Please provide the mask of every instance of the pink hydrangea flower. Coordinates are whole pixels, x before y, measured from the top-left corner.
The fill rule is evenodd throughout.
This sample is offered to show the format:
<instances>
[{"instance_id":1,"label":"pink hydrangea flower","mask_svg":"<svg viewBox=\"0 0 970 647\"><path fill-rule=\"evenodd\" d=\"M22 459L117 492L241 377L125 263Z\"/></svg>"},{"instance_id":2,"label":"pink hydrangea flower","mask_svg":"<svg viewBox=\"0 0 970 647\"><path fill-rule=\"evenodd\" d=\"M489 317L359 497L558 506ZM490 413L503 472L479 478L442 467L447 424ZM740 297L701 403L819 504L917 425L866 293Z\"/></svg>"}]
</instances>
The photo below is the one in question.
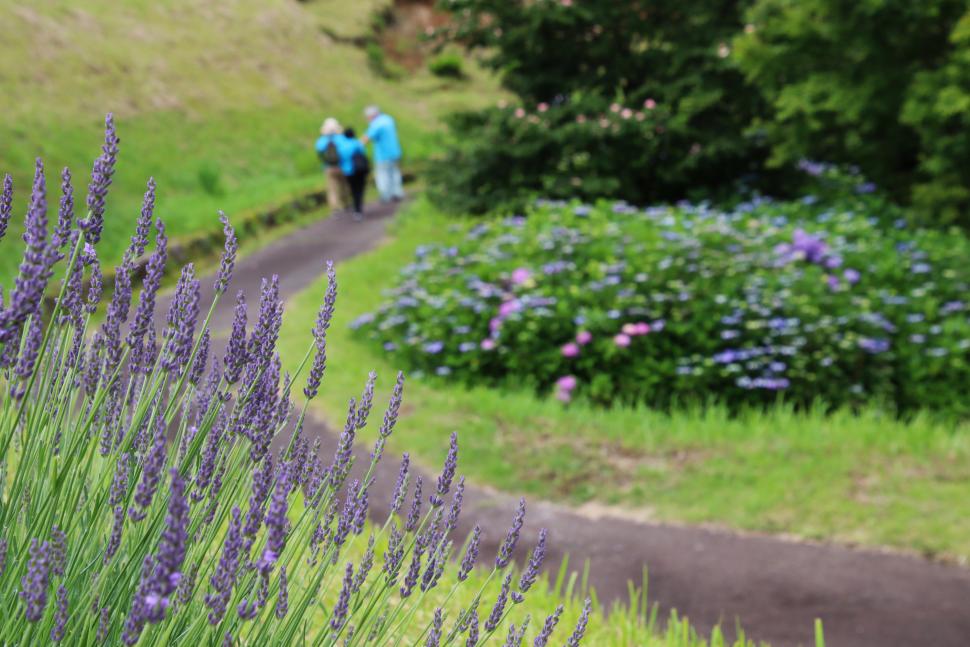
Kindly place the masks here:
<instances>
[{"instance_id":1,"label":"pink hydrangea flower","mask_svg":"<svg viewBox=\"0 0 970 647\"><path fill-rule=\"evenodd\" d=\"M613 339L616 346L621 348L625 348L629 346L631 342L631 339L629 335L622 333L615 335Z\"/></svg>"},{"instance_id":2,"label":"pink hydrangea flower","mask_svg":"<svg viewBox=\"0 0 970 647\"><path fill-rule=\"evenodd\" d=\"M656 101L651 98L647 98L644 103L644 107L648 109L649 110L653 110L656 106Z\"/></svg>"},{"instance_id":3,"label":"pink hydrangea flower","mask_svg":"<svg viewBox=\"0 0 970 647\"><path fill-rule=\"evenodd\" d=\"M561 348L561 352L564 357L570 358L574 358L580 354L580 350L579 346L575 343L570 342L565 344Z\"/></svg>"},{"instance_id":4,"label":"pink hydrangea flower","mask_svg":"<svg viewBox=\"0 0 970 647\"><path fill-rule=\"evenodd\" d=\"M515 117L521 119L525 117L525 110L520 107L515 110Z\"/></svg>"},{"instance_id":5,"label":"pink hydrangea flower","mask_svg":"<svg viewBox=\"0 0 970 647\"><path fill-rule=\"evenodd\" d=\"M557 388L568 391L572 391L577 385L577 380L575 376L571 375L566 375L559 378L556 382Z\"/></svg>"},{"instance_id":6,"label":"pink hydrangea flower","mask_svg":"<svg viewBox=\"0 0 970 647\"><path fill-rule=\"evenodd\" d=\"M497 330L501 327L502 321L501 317L495 317L490 320L489 325L489 330L493 332Z\"/></svg>"},{"instance_id":7,"label":"pink hydrangea flower","mask_svg":"<svg viewBox=\"0 0 970 647\"><path fill-rule=\"evenodd\" d=\"M481 341L480 346L483 350L489 351L492 350L496 347L496 342L490 338L486 338Z\"/></svg>"},{"instance_id":8,"label":"pink hydrangea flower","mask_svg":"<svg viewBox=\"0 0 970 647\"><path fill-rule=\"evenodd\" d=\"M511 275L511 280L514 285L519 285L528 281L531 277L531 273L529 269L521 267L514 270Z\"/></svg>"},{"instance_id":9,"label":"pink hydrangea flower","mask_svg":"<svg viewBox=\"0 0 970 647\"><path fill-rule=\"evenodd\" d=\"M627 323L622 326L622 333L629 336L633 336L638 334L638 329L636 324L631 323Z\"/></svg>"},{"instance_id":10,"label":"pink hydrangea flower","mask_svg":"<svg viewBox=\"0 0 970 647\"><path fill-rule=\"evenodd\" d=\"M629 119L633 116L633 112L630 108L625 108L621 111L621 115L623 119Z\"/></svg>"},{"instance_id":11,"label":"pink hydrangea flower","mask_svg":"<svg viewBox=\"0 0 970 647\"><path fill-rule=\"evenodd\" d=\"M576 335L576 342L581 345L586 345L592 341L592 334L588 331L582 330L584 331L579 331Z\"/></svg>"},{"instance_id":12,"label":"pink hydrangea flower","mask_svg":"<svg viewBox=\"0 0 970 647\"><path fill-rule=\"evenodd\" d=\"M498 315L500 318L504 318L518 311L521 307L518 301L513 299L503 302L500 307Z\"/></svg>"},{"instance_id":13,"label":"pink hydrangea flower","mask_svg":"<svg viewBox=\"0 0 970 647\"><path fill-rule=\"evenodd\" d=\"M558 400L564 403L568 403L572 400L572 395L570 391L563 390L561 389L557 389L555 395Z\"/></svg>"},{"instance_id":14,"label":"pink hydrangea flower","mask_svg":"<svg viewBox=\"0 0 970 647\"><path fill-rule=\"evenodd\" d=\"M537 108L538 112L544 113L548 110L549 106L546 102L542 102L538 104Z\"/></svg>"},{"instance_id":15,"label":"pink hydrangea flower","mask_svg":"<svg viewBox=\"0 0 970 647\"><path fill-rule=\"evenodd\" d=\"M645 322L639 322L635 324L636 330L635 334L640 335L646 335L651 332L651 328L649 324Z\"/></svg>"}]
</instances>

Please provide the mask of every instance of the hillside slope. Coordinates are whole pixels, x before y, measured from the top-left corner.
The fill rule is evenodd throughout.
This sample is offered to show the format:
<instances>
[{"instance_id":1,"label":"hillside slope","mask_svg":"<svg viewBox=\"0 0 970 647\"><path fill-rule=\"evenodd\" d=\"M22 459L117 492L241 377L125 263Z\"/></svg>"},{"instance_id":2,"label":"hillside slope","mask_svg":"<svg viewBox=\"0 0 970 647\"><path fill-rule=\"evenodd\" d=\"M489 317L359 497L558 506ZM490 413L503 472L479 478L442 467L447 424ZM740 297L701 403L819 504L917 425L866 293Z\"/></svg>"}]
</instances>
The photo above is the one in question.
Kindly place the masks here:
<instances>
[{"instance_id":1,"label":"hillside slope","mask_svg":"<svg viewBox=\"0 0 970 647\"><path fill-rule=\"evenodd\" d=\"M214 4L205 0L129 0L121 4L107 0L0 0L4 55L0 59L0 104L4 105L0 133L0 172L11 172L16 180L18 213L22 215L35 155L44 156L52 192L61 166L70 165L81 195L89 177L91 161L98 152L104 113L114 111L123 142L102 252L113 259L128 235L149 175L159 183L159 211L176 237L215 225L215 210L234 212L323 184L311 146L323 117L330 115L362 127L361 109L375 101L397 116L409 160L430 154L442 112L493 98L495 85L479 73L465 84L446 85L423 71L395 83L370 74L363 51L343 38L365 34L372 12L387 2L380 0L228 0ZM0 277L10 276L19 259L0 253ZM326 34L340 34L339 43Z\"/></svg>"}]
</instances>

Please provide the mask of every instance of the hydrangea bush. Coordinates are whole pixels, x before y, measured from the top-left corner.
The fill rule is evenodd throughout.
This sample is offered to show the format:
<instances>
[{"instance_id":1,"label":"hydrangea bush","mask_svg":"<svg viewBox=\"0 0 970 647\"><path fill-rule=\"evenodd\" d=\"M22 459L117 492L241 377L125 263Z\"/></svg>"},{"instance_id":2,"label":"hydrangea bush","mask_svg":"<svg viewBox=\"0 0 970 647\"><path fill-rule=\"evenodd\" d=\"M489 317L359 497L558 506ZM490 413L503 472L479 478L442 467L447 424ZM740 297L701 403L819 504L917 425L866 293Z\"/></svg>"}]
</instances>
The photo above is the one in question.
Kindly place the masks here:
<instances>
[{"instance_id":1,"label":"hydrangea bush","mask_svg":"<svg viewBox=\"0 0 970 647\"><path fill-rule=\"evenodd\" d=\"M511 562L525 521L523 501L487 578L504 582L497 600L483 599L481 589L465 607L427 609L426 593L436 587L459 587L479 561L480 528L462 545L453 544L465 484L456 477L458 447L455 435L438 481L424 485L409 474L408 456L404 454L389 520L377 528L366 523L372 476L397 420L405 381L399 376L380 424L367 471L353 479L354 437L370 422L377 375L371 374L359 399L352 399L333 459L325 460L302 431L308 403L318 393L326 363L326 334L334 311L336 284L333 274L305 357L295 375L282 375L276 345L283 313L277 277L264 280L257 310L250 315L241 293L237 298L234 323L221 357L208 325L211 314L229 287L237 248L235 232L224 217L225 249L208 312L200 304L200 281L191 264L183 267L163 330L156 332L154 310L168 254L164 223L154 216L155 186L150 182L131 243L116 272L115 287L101 325L91 323L103 293L97 247L119 146L110 116L103 152L94 165L84 218L77 218L71 174L65 169L55 225L49 228L44 166L38 161L26 219L25 249L19 275L0 308L0 457L0 592L2 644L253 644L475 644L506 633L505 622L537 580L546 547L544 531L520 574ZM10 220L13 188L7 176L0 197L0 238ZM135 261L150 253L138 298L132 293ZM545 644L558 621L561 607L545 621L534 644ZM579 624L566 640L579 644L591 607L587 604ZM459 558L457 582L442 578L447 559ZM48 286L59 293L52 312L41 311ZM520 643L527 618L509 631Z\"/></svg>"},{"instance_id":2,"label":"hydrangea bush","mask_svg":"<svg viewBox=\"0 0 970 647\"><path fill-rule=\"evenodd\" d=\"M624 203L541 203L525 216L490 220L466 229L463 238L420 248L381 308L354 323L367 336L418 370L470 383L527 383L566 402L581 396L599 403L668 407L676 403L717 399L731 406L764 405L782 399L801 406L820 401L836 407L879 401L903 411L927 408L967 414L968 404L961 394L970 380L970 268L970 245L962 235L912 229L873 192L872 185L819 164L804 161L803 169L820 180L819 194L781 203L758 196L728 209L688 203L639 209Z\"/></svg>"}]
</instances>

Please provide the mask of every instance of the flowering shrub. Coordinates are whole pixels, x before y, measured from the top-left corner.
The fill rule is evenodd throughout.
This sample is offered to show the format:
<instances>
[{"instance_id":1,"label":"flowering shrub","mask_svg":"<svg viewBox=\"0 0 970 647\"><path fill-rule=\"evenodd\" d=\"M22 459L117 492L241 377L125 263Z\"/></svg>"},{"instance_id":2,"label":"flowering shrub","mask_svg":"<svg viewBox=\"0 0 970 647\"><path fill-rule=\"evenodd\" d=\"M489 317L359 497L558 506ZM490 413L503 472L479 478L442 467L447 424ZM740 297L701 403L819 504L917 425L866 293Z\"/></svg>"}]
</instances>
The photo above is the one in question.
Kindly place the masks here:
<instances>
[{"instance_id":1,"label":"flowering shrub","mask_svg":"<svg viewBox=\"0 0 970 647\"><path fill-rule=\"evenodd\" d=\"M452 211L482 213L509 205L520 207L535 193L552 198L620 197L638 203L681 198L694 190L718 191L761 166L768 153L762 137L745 131L763 113L765 105L730 59L730 41L743 27L743 13L749 1L727 3L696 0L686 12L681 2L665 0L603 2L555 0L512 2L505 0L442 0L440 6L451 13L451 20L434 35L480 51L484 63L500 74L503 85L515 94L519 105L455 115L450 124L454 136L444 157L430 167L434 201Z\"/></svg>"},{"instance_id":2,"label":"flowering shrub","mask_svg":"<svg viewBox=\"0 0 970 647\"><path fill-rule=\"evenodd\" d=\"M426 592L437 586L459 587L477 562L481 532L477 527L464 547L456 583L441 580L461 507L464 483L456 478L458 447L455 435L440 476L423 491L420 477L411 479L405 453L388 522L371 532L365 522L373 472L397 421L404 381L399 377L380 425L369 468L361 480L351 479L354 438L368 423L374 402L376 375L371 374L359 400L350 399L346 424L332 460L325 462L301 431L307 404L318 393L326 362L326 334L334 311L336 284L333 273L306 356L296 374L283 376L276 346L282 314L277 276L263 282L258 311L250 319L244 298L237 297L234 323L223 355L216 358L208 319L230 283L237 248L235 232L224 217L225 249L208 315L200 305L200 283L191 264L184 267L159 340L153 313L168 254L163 221L154 218L154 185L150 183L132 241L121 263L103 323L93 331L92 317L101 299L102 280L97 248L104 220L105 196L114 172L118 141L110 116L103 153L94 164L85 217L77 220L71 175L65 169L56 224L49 232L44 167L38 160L26 221L25 249L19 275L0 312L0 454L4 461L0 494L0 596L4 608L0 639L3 644L218 644L398 644L438 645L460 639L471 645L494 634L536 581L546 548L544 531L517 580L510 566L523 524L526 506L522 502L489 576L505 582L497 601L482 600L480 591L464 609L436 608L427 627L414 621ZM132 290L134 262L146 252L153 227L154 243L136 304ZM60 262L62 279L54 311L43 317L41 300ZM0 237L10 221L12 186L8 176L0 194ZM559 619L560 608L549 617L539 635L545 642ZM589 604L570 642L578 644L588 620ZM304 394L294 421L293 390ZM368 549L350 550L369 531ZM382 564L373 554L383 546Z\"/></svg>"},{"instance_id":3,"label":"flowering shrub","mask_svg":"<svg viewBox=\"0 0 970 647\"><path fill-rule=\"evenodd\" d=\"M725 211L696 203L638 209L623 203L589 205L546 201L525 216L491 220L469 228L461 240L421 247L380 310L356 321L362 332L416 369L470 383L527 383L564 401L582 397L601 403L646 404L665 408L678 402L716 398L733 406L769 404L780 398L805 406L818 399L832 405L853 405L876 399L906 411L924 407L967 414L969 405L959 392L970 382L970 303L970 271L966 266L970 245L962 236L909 228L866 184L850 177L850 192L824 185L837 198L826 207L814 195L785 203L757 197ZM804 162L805 170L823 180L835 179L835 171L823 165Z\"/></svg>"}]
</instances>

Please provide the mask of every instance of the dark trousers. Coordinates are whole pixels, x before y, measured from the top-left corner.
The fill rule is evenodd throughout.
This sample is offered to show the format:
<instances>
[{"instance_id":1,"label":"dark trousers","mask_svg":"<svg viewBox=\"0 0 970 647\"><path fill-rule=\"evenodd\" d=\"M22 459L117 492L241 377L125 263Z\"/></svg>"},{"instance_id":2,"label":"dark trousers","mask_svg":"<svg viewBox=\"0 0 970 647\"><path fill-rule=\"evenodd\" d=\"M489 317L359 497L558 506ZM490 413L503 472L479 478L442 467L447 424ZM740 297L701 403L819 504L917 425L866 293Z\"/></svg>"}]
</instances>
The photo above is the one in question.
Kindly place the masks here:
<instances>
[{"instance_id":1,"label":"dark trousers","mask_svg":"<svg viewBox=\"0 0 970 647\"><path fill-rule=\"evenodd\" d=\"M363 200L367 177L367 172L356 172L346 177L350 188L353 204L354 212L360 214L363 210Z\"/></svg>"}]
</instances>

